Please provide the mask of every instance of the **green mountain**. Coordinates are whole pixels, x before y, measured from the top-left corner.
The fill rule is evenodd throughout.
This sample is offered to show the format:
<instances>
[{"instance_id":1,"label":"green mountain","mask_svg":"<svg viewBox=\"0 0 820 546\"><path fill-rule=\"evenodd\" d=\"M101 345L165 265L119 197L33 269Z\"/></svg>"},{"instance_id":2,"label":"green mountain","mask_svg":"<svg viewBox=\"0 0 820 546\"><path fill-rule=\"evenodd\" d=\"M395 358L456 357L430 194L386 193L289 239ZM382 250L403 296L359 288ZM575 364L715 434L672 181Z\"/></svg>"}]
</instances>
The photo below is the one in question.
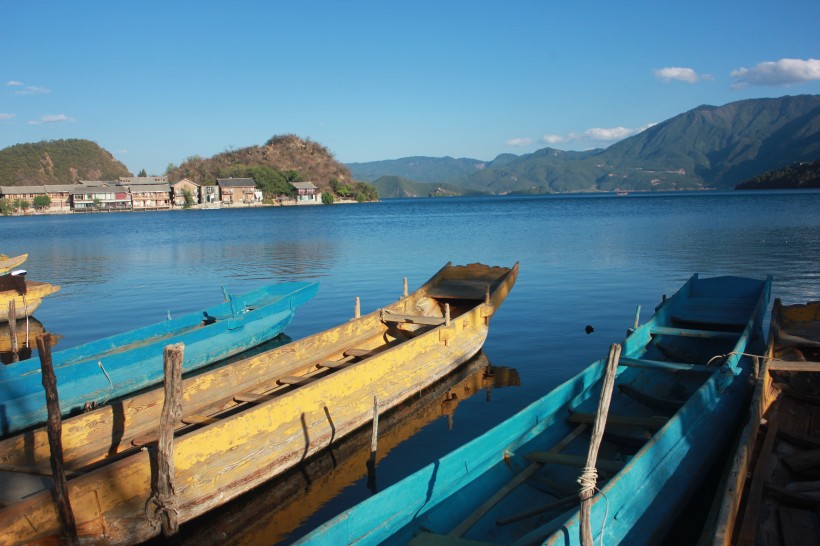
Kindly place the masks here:
<instances>
[{"instance_id":1,"label":"green mountain","mask_svg":"<svg viewBox=\"0 0 820 546\"><path fill-rule=\"evenodd\" d=\"M441 158L425 157L406 157L408 158L360 163L347 163L346 165L356 180L373 181L385 175L398 177L419 182L438 183L455 180L472 174L484 168L485 162L473 159L445 157Z\"/></svg>"},{"instance_id":2,"label":"green mountain","mask_svg":"<svg viewBox=\"0 0 820 546\"><path fill-rule=\"evenodd\" d=\"M385 198L431 197L435 197L459 195L464 195L465 189L447 184L418 182L397 176L382 176L371 183L377 188L380 197Z\"/></svg>"},{"instance_id":3,"label":"green mountain","mask_svg":"<svg viewBox=\"0 0 820 546\"><path fill-rule=\"evenodd\" d=\"M820 160L811 162L794 164L781 169L766 172L740 184L735 188L740 190L757 189L816 189L820 188Z\"/></svg>"},{"instance_id":4,"label":"green mountain","mask_svg":"<svg viewBox=\"0 0 820 546\"><path fill-rule=\"evenodd\" d=\"M83 180L116 180L122 176L132 176L124 164L118 161L107 151L92 141L78 139L67 139L14 145L0 150L0 185L16 186L70 184Z\"/></svg>"},{"instance_id":5,"label":"green mountain","mask_svg":"<svg viewBox=\"0 0 820 546\"><path fill-rule=\"evenodd\" d=\"M352 183L352 176L346 166L336 160L326 147L309 139L302 139L295 135L288 134L274 136L261 146L252 146L228 151L206 158L196 156L188 158L180 166L170 165L166 172L170 180L175 181L185 178L204 184L215 183L217 177L240 176L255 176L253 171L261 169L279 174L283 181L285 175L293 173L300 180L313 182L322 191L331 191L331 180L340 183Z\"/></svg>"},{"instance_id":6,"label":"green mountain","mask_svg":"<svg viewBox=\"0 0 820 546\"><path fill-rule=\"evenodd\" d=\"M629 190L662 190L711 188L730 189L739 183L763 172L820 158L820 95L802 95L768 99L756 99L734 102L720 107L704 105L669 119L605 149L576 152L546 148L521 156L505 154L491 162L446 158L412 158L356 165L354 172L367 172L371 175L398 175L415 180L446 182L466 190L497 194ZM455 161L474 166L474 172L458 174L445 170ZM425 178L407 171L413 165Z\"/></svg>"}]
</instances>

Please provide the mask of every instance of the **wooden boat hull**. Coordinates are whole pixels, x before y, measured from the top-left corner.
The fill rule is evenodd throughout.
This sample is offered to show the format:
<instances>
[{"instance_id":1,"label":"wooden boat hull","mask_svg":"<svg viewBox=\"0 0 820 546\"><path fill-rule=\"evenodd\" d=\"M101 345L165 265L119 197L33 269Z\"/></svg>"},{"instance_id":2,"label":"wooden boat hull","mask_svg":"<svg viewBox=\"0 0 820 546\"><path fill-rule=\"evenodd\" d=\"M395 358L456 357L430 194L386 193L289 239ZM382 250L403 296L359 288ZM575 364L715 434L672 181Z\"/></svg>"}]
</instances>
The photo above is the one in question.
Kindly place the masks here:
<instances>
[{"instance_id":1,"label":"wooden boat hull","mask_svg":"<svg viewBox=\"0 0 820 546\"><path fill-rule=\"evenodd\" d=\"M801 464L807 453L820 449L820 432L812 416L820 403L820 300L801 305L783 306L776 299L772 312L767 359L758 377L746 424L741 434L717 504L716 519L707 525L702 543L723 546L734 544L786 545L791 544L818 544L820 537L813 522L820 499L820 484L815 482L818 462L816 456L813 470ZM813 487L805 488L805 482L813 483Z\"/></svg>"},{"instance_id":2,"label":"wooden boat hull","mask_svg":"<svg viewBox=\"0 0 820 546\"><path fill-rule=\"evenodd\" d=\"M49 283L26 280L27 291L25 295L21 295L15 290L4 290L0 291L0 322L7 322L9 319L9 302L15 300L15 318L22 319L31 316L41 304L43 299L47 296L60 290L60 287Z\"/></svg>"},{"instance_id":3,"label":"wooden boat hull","mask_svg":"<svg viewBox=\"0 0 820 546\"><path fill-rule=\"evenodd\" d=\"M485 341L491 317L510 292L519 268L496 268L479 265L453 266L447 265L420 289L386 308L265 353L186 380L184 413L210 406L208 425L181 432L175 442L174 457L178 518L181 523L205 513L306 459L373 418L374 397L378 397L380 412L395 406L476 355ZM154 450L130 451L120 458L68 480L69 494L81 537L109 543L132 543L148 539L159 532L158 522L145 507L150 496ZM94 427L85 415L67 420L63 426L67 465L83 464L101 455L89 455L82 446L98 440L97 449L129 449L119 441L135 427L157 428L158 417L147 426L140 418L163 404L155 392L151 400L144 399L88 413L106 424ZM61 526L47 490L0 510L0 545L58 535ZM34 465L43 464L42 430L8 439L0 463L10 465L36 451ZM451 306L451 320L441 316L446 303ZM290 384L292 377L304 377L304 384Z\"/></svg>"},{"instance_id":4,"label":"wooden boat hull","mask_svg":"<svg viewBox=\"0 0 820 546\"><path fill-rule=\"evenodd\" d=\"M10 257L5 255L0 255L0 274L6 273L17 267L23 263L27 260L28 254L25 254L14 257Z\"/></svg>"},{"instance_id":5,"label":"wooden boat hull","mask_svg":"<svg viewBox=\"0 0 820 546\"><path fill-rule=\"evenodd\" d=\"M57 380L61 410L64 416L112 400L163 381L163 347L173 343L186 344L183 370L187 372L203 367L262 343L276 336L290 324L295 310L315 295L319 284L312 282L291 282L266 286L205 310L53 353L52 358ZM4 436L44 422L47 418L45 394L42 385L39 357L0 368L0 392L6 393L0 404L0 430ZM205 315L217 319L212 322L202 320ZM29 296L33 290L29 282Z\"/></svg>"},{"instance_id":6,"label":"wooden boat hull","mask_svg":"<svg viewBox=\"0 0 820 546\"><path fill-rule=\"evenodd\" d=\"M761 337L759 332L771 282L727 277L699 280L696 275L672 298L663 303L649 322L637 328L624 342L607 427L597 464L601 477L591 510L591 528L595 544L659 544L674 514L699 484L693 478L714 462L722 439L740 416L748 397L749 359L738 354L751 349L750 342ZM575 482L589 447L589 430L597 406L605 360L600 360L509 420L388 489L341 514L296 544L443 544L462 539L480 544L579 544L578 486ZM727 355L722 364L711 369L706 364L714 354ZM671 357L672 353L686 354L685 362Z\"/></svg>"}]
</instances>

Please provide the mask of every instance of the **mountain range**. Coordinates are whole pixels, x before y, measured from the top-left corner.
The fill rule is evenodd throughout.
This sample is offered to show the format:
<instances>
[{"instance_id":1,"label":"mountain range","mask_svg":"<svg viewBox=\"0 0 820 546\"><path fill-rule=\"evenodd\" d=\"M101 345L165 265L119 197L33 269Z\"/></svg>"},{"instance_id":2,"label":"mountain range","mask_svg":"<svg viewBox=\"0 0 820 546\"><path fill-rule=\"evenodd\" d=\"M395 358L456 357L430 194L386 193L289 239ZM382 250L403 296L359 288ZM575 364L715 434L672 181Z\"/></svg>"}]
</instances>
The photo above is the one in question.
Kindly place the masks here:
<instances>
[{"instance_id":1,"label":"mountain range","mask_svg":"<svg viewBox=\"0 0 820 546\"><path fill-rule=\"evenodd\" d=\"M820 95L801 95L776 98L743 100L720 106L703 105L664 121L606 148L577 152L546 148L524 155L503 154L490 161L470 159L415 157L385 161L347 164L354 178L373 182L382 197L408 197L434 194L443 190L448 192L498 194L630 190L729 189L761 173L820 158Z\"/></svg>"}]
</instances>

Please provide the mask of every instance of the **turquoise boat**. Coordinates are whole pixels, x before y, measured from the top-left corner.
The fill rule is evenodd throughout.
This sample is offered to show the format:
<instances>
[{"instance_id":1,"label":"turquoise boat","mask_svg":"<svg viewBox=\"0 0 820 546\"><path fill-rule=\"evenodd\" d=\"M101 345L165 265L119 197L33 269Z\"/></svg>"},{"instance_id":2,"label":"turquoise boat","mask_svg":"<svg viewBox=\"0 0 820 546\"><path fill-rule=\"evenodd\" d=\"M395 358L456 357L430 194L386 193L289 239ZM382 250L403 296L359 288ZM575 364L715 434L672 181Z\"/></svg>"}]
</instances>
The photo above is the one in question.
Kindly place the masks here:
<instances>
[{"instance_id":1,"label":"turquoise boat","mask_svg":"<svg viewBox=\"0 0 820 546\"><path fill-rule=\"evenodd\" d=\"M65 415L91 408L163 381L163 348L168 344L185 343L183 373L201 368L268 341L283 331L292 321L295 309L309 301L318 292L318 282L285 282L262 287L240 296L227 295L227 301L201 311L126 332L53 353L52 360L56 375L61 412ZM41 364L39 357L0 367L0 432L5 436L44 422L47 418L45 393L42 384Z\"/></svg>"},{"instance_id":2,"label":"turquoise boat","mask_svg":"<svg viewBox=\"0 0 820 546\"><path fill-rule=\"evenodd\" d=\"M718 460L741 421L751 395L750 379L755 359L764 349L762 322L770 297L771 279L759 280L730 276L701 279L694 274L675 295L661 303L648 323L632 328L623 343L605 430L597 457L598 488L591 502L590 530L595 544L661 544L676 516L701 484L702 477ZM445 545L580 545L579 477L585 464L607 361L603 358L497 427L324 524L296 543L302 545L378 544Z\"/></svg>"}]
</instances>

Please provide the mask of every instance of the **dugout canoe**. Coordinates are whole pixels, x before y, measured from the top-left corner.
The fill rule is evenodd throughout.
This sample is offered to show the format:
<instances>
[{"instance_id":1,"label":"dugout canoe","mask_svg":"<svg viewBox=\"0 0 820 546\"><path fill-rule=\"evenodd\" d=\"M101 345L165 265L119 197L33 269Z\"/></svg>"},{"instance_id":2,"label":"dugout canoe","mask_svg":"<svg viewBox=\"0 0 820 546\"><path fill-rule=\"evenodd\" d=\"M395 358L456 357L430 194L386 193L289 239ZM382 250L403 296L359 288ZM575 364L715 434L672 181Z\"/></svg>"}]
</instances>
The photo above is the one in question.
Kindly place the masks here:
<instances>
[{"instance_id":1,"label":"dugout canoe","mask_svg":"<svg viewBox=\"0 0 820 546\"><path fill-rule=\"evenodd\" d=\"M186 379L183 386L183 414L174 443L175 509L180 524L221 505L310 457L373 419L374 398L378 396L380 413L392 408L472 358L481 348L488 333L490 320L516 282L518 263L511 268L472 264L460 267L447 264L418 290L381 309L281 347ZM162 403L161 388L64 421L63 443L66 465L73 475L68 481L68 493L81 540L113 544L129 544L146 540L160 533L158 513L152 499L151 484L157 470L155 443ZM59 535L63 532L49 490L32 493L0 510L0 545L26 542ZM1 451L0 465L10 471L22 472L20 461L39 468L49 464L46 434L40 430L10 438Z\"/></svg>"},{"instance_id":2,"label":"dugout canoe","mask_svg":"<svg viewBox=\"0 0 820 546\"><path fill-rule=\"evenodd\" d=\"M740 437L722 493L722 500L712 536L705 543L721 546L740 544L777 545L797 545L820 544L820 535L816 523L820 494L820 431L816 420L820 403L820 301L784 306L776 299L772 311L767 359L757 381L747 423Z\"/></svg>"},{"instance_id":3,"label":"dugout canoe","mask_svg":"<svg viewBox=\"0 0 820 546\"><path fill-rule=\"evenodd\" d=\"M9 305L10 301L15 301L15 319L23 319L32 315L41 304L44 298L60 290L59 286L44 282L29 280L25 278L26 272L21 270L0 275L0 323L7 322L9 318Z\"/></svg>"},{"instance_id":4,"label":"dugout canoe","mask_svg":"<svg viewBox=\"0 0 820 546\"><path fill-rule=\"evenodd\" d=\"M0 274L6 273L17 267L26 261L28 257L28 254L25 254L13 257L8 256L4 254L0 254Z\"/></svg>"},{"instance_id":5,"label":"dugout canoe","mask_svg":"<svg viewBox=\"0 0 820 546\"><path fill-rule=\"evenodd\" d=\"M183 369L186 373L201 368L260 344L278 335L292 320L295 309L305 303L317 293L318 282L287 282L264 286L240 296L230 295L225 302L200 311L56 352L52 356L58 387L61 413L66 415L97 406L161 382L163 377L163 346L175 343L185 343L186 351ZM0 435L5 436L45 422L47 415L39 357L0 367ZM33 290L31 281L27 281L29 299Z\"/></svg>"},{"instance_id":6,"label":"dugout canoe","mask_svg":"<svg viewBox=\"0 0 820 546\"><path fill-rule=\"evenodd\" d=\"M666 530L723 448L722 443L740 419L750 397L748 379L752 365L747 353L763 349L761 326L772 282L735 277L699 278L696 274L672 297L663 301L650 321L634 329L623 342L612 399L597 462L599 492L592 498L591 527L594 544L662 544ZM502 424L314 530L296 544L329 545L357 544L470 545L579 544L578 478L585 464L606 362L600 360Z\"/></svg>"}]
</instances>

